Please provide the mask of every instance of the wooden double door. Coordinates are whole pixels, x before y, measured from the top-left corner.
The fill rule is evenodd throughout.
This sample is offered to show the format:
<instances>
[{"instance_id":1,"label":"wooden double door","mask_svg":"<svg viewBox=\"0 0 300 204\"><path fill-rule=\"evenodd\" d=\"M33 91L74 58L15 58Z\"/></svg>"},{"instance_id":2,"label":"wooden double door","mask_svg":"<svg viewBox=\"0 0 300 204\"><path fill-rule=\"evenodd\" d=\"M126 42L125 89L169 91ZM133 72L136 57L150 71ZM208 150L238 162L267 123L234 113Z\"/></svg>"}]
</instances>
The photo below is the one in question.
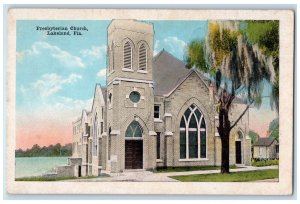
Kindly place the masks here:
<instances>
[{"instance_id":1,"label":"wooden double door","mask_svg":"<svg viewBox=\"0 0 300 204\"><path fill-rule=\"evenodd\" d=\"M143 140L125 140L125 169L143 169Z\"/></svg>"}]
</instances>

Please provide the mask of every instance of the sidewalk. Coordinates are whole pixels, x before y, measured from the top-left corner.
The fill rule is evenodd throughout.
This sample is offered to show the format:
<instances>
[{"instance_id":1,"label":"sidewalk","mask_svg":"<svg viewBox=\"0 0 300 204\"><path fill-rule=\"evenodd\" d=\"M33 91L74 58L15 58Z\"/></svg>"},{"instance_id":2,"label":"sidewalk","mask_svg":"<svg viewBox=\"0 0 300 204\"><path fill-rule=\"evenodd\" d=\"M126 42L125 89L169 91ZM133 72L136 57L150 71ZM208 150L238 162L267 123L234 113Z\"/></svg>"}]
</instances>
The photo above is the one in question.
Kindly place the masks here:
<instances>
[{"instance_id":1,"label":"sidewalk","mask_svg":"<svg viewBox=\"0 0 300 204\"><path fill-rule=\"evenodd\" d=\"M73 181L80 182L127 182L180 182L176 180L171 178L168 177L173 176L185 175L204 174L211 174L220 173L220 170L206 170L194 171L178 172L158 173L154 173L149 171L141 170L137 171L131 170L133 171L127 171L120 173L109 173L110 177L102 177L87 179L77 179ZM261 167L245 166L245 167L234 169L230 169L230 172L254 171L264 170L271 169L278 169L278 166L267 166Z\"/></svg>"}]
</instances>

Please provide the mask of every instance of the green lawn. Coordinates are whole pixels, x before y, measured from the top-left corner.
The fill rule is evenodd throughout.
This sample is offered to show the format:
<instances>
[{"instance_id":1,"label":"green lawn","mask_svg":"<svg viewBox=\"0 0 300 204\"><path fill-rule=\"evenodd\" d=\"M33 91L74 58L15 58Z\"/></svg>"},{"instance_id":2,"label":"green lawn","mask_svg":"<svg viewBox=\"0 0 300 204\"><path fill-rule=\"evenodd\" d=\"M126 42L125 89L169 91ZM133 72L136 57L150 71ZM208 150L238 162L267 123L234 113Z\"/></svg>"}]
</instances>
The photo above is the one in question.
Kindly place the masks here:
<instances>
[{"instance_id":1,"label":"green lawn","mask_svg":"<svg viewBox=\"0 0 300 204\"><path fill-rule=\"evenodd\" d=\"M214 174L196 175L176 176L169 177L183 182L246 182L260 180L278 178L279 174L278 168L274 170L261 170L255 171L239 172L235 172L228 174L220 174L218 173Z\"/></svg>"},{"instance_id":2,"label":"green lawn","mask_svg":"<svg viewBox=\"0 0 300 204\"><path fill-rule=\"evenodd\" d=\"M205 170L219 170L222 168L219 166L192 166L190 167L172 167L162 168L158 168L156 169L156 173L160 173L177 172L194 171ZM230 168L231 169L235 169L238 168L234 165L231 165Z\"/></svg>"}]
</instances>

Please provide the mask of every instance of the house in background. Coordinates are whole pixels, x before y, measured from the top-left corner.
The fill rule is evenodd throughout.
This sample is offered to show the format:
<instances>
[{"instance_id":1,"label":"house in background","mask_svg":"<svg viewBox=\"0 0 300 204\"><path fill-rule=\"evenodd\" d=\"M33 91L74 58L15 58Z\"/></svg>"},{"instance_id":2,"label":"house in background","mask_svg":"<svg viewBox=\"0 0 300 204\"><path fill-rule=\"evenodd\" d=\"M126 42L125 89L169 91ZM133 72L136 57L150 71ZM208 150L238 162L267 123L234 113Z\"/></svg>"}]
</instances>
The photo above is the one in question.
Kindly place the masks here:
<instances>
[{"instance_id":1,"label":"house in background","mask_svg":"<svg viewBox=\"0 0 300 204\"><path fill-rule=\"evenodd\" d=\"M218 114L215 107L216 102L213 96L213 86L207 78L197 70L186 68L183 62L164 50L153 57L154 28L152 24L133 20L113 20L108 27L107 74L107 83L105 87L97 84L95 88L93 104L89 111L83 111L80 117L73 122L73 156L69 159L70 175L80 176L99 175L99 171L112 172L121 172L134 169L154 169L158 167L191 166L221 166L221 140L217 130L218 122ZM251 141L248 135L249 130L248 111L233 129L230 136L230 164L250 165L251 159ZM234 106L231 112L232 119L236 119L244 111L246 104L236 98L233 102Z\"/></svg>"},{"instance_id":2,"label":"house in background","mask_svg":"<svg viewBox=\"0 0 300 204\"><path fill-rule=\"evenodd\" d=\"M278 159L279 157L279 144L277 140L271 137L267 137L269 138L258 138L257 142L253 145L253 158L256 159L261 160Z\"/></svg>"}]
</instances>

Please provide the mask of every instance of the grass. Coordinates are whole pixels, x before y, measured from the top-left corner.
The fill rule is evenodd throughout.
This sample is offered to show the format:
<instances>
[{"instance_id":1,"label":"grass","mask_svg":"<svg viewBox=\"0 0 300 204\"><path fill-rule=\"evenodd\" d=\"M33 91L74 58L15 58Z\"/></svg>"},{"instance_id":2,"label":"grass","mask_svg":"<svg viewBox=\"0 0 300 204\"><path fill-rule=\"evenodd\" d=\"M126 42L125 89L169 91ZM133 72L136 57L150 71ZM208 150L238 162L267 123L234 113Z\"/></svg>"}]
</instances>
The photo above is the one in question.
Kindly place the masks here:
<instances>
[{"instance_id":1,"label":"grass","mask_svg":"<svg viewBox=\"0 0 300 204\"><path fill-rule=\"evenodd\" d=\"M252 166L261 167L261 166L265 166L278 165L279 164L279 160L275 160L277 159L273 160L268 160L256 161L252 161Z\"/></svg>"},{"instance_id":2,"label":"grass","mask_svg":"<svg viewBox=\"0 0 300 204\"><path fill-rule=\"evenodd\" d=\"M170 167L158 168L156 169L156 173L161 173L176 172L193 171L210 170L219 170L222 168L219 166L193 166L189 167ZM232 165L231 164L230 169L236 169L237 167L236 165Z\"/></svg>"},{"instance_id":3,"label":"grass","mask_svg":"<svg viewBox=\"0 0 300 204\"><path fill-rule=\"evenodd\" d=\"M278 168L274 170L265 170L253 171L239 172L235 172L228 174L218 174L220 173L214 174L196 175L176 176L169 177L183 182L245 182L261 180L268 179L278 178L279 174Z\"/></svg>"},{"instance_id":4,"label":"grass","mask_svg":"<svg viewBox=\"0 0 300 204\"><path fill-rule=\"evenodd\" d=\"M82 179L86 179L97 178L97 176L78 177L46 177L39 176L35 177L28 177L16 178L15 181L56 181L67 180Z\"/></svg>"}]
</instances>

